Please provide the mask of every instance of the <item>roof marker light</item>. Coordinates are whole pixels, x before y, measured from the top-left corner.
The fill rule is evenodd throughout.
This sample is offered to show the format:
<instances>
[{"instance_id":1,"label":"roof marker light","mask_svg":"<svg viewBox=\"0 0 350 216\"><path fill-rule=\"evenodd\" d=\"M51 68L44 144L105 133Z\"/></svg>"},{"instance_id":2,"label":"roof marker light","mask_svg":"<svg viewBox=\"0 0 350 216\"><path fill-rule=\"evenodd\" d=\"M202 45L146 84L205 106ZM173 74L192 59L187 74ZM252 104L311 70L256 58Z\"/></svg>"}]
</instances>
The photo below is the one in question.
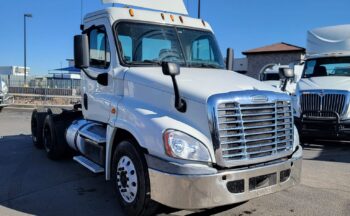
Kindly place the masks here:
<instances>
[{"instance_id":1,"label":"roof marker light","mask_svg":"<svg viewBox=\"0 0 350 216\"><path fill-rule=\"evenodd\" d=\"M161 16L163 20L165 20L165 16L162 12L161 15Z\"/></svg>"},{"instance_id":2,"label":"roof marker light","mask_svg":"<svg viewBox=\"0 0 350 216\"><path fill-rule=\"evenodd\" d=\"M204 20L202 20L202 23L205 28L206 24Z\"/></svg>"},{"instance_id":3,"label":"roof marker light","mask_svg":"<svg viewBox=\"0 0 350 216\"><path fill-rule=\"evenodd\" d=\"M179 18L182 24L183 23L184 23L183 17L181 16L179 16Z\"/></svg>"},{"instance_id":4,"label":"roof marker light","mask_svg":"<svg viewBox=\"0 0 350 216\"><path fill-rule=\"evenodd\" d=\"M134 17L135 13L134 15L134 10L133 9L129 9L129 13L131 17Z\"/></svg>"},{"instance_id":5,"label":"roof marker light","mask_svg":"<svg viewBox=\"0 0 350 216\"><path fill-rule=\"evenodd\" d=\"M175 20L173 15L170 15L171 20L174 22L174 20Z\"/></svg>"}]
</instances>

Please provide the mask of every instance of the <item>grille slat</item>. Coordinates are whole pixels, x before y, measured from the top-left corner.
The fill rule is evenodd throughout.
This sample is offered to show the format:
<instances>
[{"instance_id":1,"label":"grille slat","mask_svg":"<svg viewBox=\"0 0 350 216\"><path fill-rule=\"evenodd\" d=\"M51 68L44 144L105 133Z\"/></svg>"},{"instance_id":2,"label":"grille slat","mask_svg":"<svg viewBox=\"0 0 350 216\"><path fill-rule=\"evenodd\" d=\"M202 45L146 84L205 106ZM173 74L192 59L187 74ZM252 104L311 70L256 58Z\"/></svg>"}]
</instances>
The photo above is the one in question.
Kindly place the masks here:
<instances>
[{"instance_id":1,"label":"grille slat","mask_svg":"<svg viewBox=\"0 0 350 216\"><path fill-rule=\"evenodd\" d=\"M248 147L243 146L228 148L222 148L222 151L226 151L235 150L243 149L248 148L246 149L261 147L276 145L285 143L286 142L290 142L294 140L291 139L286 139L288 140L284 140L277 142L271 142L264 144L252 145L246 146Z\"/></svg>"},{"instance_id":2,"label":"grille slat","mask_svg":"<svg viewBox=\"0 0 350 216\"><path fill-rule=\"evenodd\" d=\"M237 143L248 142L246 143L251 142L255 142L259 141L270 140L271 138L269 137L267 138L251 139L239 140L235 141L221 142L220 141L221 145L235 144ZM276 136L277 139L280 138L288 136L292 136L294 134L292 133L287 133L285 134Z\"/></svg>"},{"instance_id":3,"label":"grille slat","mask_svg":"<svg viewBox=\"0 0 350 216\"><path fill-rule=\"evenodd\" d=\"M276 131L278 132L282 132L290 130L292 130L292 128L289 128L287 129L273 130L260 132L250 133L245 133L235 134L229 135L219 136L222 138L228 138L232 137L245 136L247 137L248 136L260 135L269 134L275 133ZM242 129L246 130L246 128L242 127Z\"/></svg>"},{"instance_id":4,"label":"grille slat","mask_svg":"<svg viewBox=\"0 0 350 216\"><path fill-rule=\"evenodd\" d=\"M271 119L266 119L250 120L245 120L241 121L243 120L231 121L225 121L219 122L219 124L223 124L238 123L254 123L268 121L273 121L276 119L274 118L269 118ZM278 118L278 120L292 119L290 118L292 117L281 117L283 118Z\"/></svg>"},{"instance_id":5,"label":"grille slat","mask_svg":"<svg viewBox=\"0 0 350 216\"><path fill-rule=\"evenodd\" d=\"M335 118L337 113L340 117L343 113L345 108L346 103L346 95L341 93L321 93L315 92L317 93L303 93L300 100L301 106L301 111L304 112L307 117L324 117Z\"/></svg>"},{"instance_id":6,"label":"grille slat","mask_svg":"<svg viewBox=\"0 0 350 216\"><path fill-rule=\"evenodd\" d=\"M246 160L252 158L259 158L273 156L280 153L289 151L292 149L293 141L293 124L291 104L287 101L275 101L277 102L263 103L240 104L239 102L231 102L218 104L217 111L218 128L220 145L222 154L222 158L226 161L233 161Z\"/></svg>"},{"instance_id":7,"label":"grille slat","mask_svg":"<svg viewBox=\"0 0 350 216\"><path fill-rule=\"evenodd\" d=\"M271 124L269 125L256 126L244 127L238 127L230 128L218 129L221 131L228 131L232 130L243 129L243 128L247 130L252 129L259 129L266 128L275 127L276 124ZM290 124L290 123L278 123L277 126L291 125Z\"/></svg>"}]
</instances>

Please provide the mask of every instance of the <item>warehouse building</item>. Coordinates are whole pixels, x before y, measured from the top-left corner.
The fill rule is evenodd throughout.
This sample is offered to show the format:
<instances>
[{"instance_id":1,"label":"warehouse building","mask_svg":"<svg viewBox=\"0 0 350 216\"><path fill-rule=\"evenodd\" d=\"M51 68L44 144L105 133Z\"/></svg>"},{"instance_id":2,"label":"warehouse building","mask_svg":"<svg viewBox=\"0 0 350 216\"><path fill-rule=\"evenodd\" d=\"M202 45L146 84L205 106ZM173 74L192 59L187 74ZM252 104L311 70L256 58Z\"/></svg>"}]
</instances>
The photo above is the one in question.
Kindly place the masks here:
<instances>
[{"instance_id":1,"label":"warehouse building","mask_svg":"<svg viewBox=\"0 0 350 216\"><path fill-rule=\"evenodd\" d=\"M288 65L292 63L297 63L304 58L305 54L305 48L286 43L282 42L281 43L277 43L266 46L261 47L252 49L242 52L242 54L246 56L246 58L240 59L235 59L235 65L234 67L235 71L243 73L249 76L254 78L259 79L259 76L263 69L270 65L280 64L281 65Z\"/></svg>"}]
</instances>

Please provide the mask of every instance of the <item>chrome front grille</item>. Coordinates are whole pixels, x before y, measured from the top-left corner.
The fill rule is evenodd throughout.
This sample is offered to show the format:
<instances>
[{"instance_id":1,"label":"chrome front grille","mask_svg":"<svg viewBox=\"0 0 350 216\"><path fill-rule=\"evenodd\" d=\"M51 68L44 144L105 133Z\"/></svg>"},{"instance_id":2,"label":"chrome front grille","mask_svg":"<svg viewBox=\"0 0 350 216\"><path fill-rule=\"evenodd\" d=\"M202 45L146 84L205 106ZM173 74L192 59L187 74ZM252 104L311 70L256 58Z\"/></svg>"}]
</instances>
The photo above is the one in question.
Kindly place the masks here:
<instances>
[{"instance_id":1,"label":"chrome front grille","mask_svg":"<svg viewBox=\"0 0 350 216\"><path fill-rule=\"evenodd\" d=\"M247 91L241 93L244 97L240 96L238 91L236 96L231 97L227 96L222 99L211 100L216 101L215 112L215 121L214 142L216 142L216 154L217 160L220 165L228 167L265 162L284 157L292 153L293 145L294 131L292 109L289 96L282 94L267 92ZM266 95L267 101L254 103L251 99L255 94L262 94Z\"/></svg>"},{"instance_id":2,"label":"chrome front grille","mask_svg":"<svg viewBox=\"0 0 350 216\"><path fill-rule=\"evenodd\" d=\"M346 95L342 93L328 93L318 92L315 92L311 93L302 93L300 100L301 110L308 117L336 117L336 114L341 115L344 111L346 104Z\"/></svg>"},{"instance_id":3,"label":"chrome front grille","mask_svg":"<svg viewBox=\"0 0 350 216\"><path fill-rule=\"evenodd\" d=\"M278 101L274 103L254 104L224 103L220 104L218 108L219 134L223 160L239 160L270 156L284 151L288 151L291 149L293 140L293 123L292 119L291 106L289 102Z\"/></svg>"}]
</instances>

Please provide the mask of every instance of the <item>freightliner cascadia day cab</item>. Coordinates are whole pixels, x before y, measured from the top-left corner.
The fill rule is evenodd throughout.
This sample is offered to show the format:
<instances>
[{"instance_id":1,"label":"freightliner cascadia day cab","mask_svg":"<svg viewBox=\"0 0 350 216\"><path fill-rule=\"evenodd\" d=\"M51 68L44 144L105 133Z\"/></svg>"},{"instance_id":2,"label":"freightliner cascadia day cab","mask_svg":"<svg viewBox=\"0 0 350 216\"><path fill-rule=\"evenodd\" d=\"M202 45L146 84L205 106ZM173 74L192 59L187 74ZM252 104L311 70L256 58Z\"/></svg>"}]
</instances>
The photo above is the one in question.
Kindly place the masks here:
<instances>
[{"instance_id":1,"label":"freightliner cascadia day cab","mask_svg":"<svg viewBox=\"0 0 350 216\"><path fill-rule=\"evenodd\" d=\"M189 17L182 0L161 1L149 0L107 0L103 2L123 4L130 7L113 7L89 14L85 18L81 35L75 36L75 65L82 70L82 104L71 111L64 110L60 113L47 109L34 110L32 117L32 130L34 145L45 148L49 158L57 159L74 154L74 160L96 173L104 172L106 180L111 180L120 204L128 215L149 215L159 203L179 209L201 209L243 202L264 195L287 189L299 183L302 163L302 149L299 144L298 132L293 122L291 98L277 89L256 80L225 69L224 61L211 28L207 22Z\"/></svg>"},{"instance_id":2,"label":"freightliner cascadia day cab","mask_svg":"<svg viewBox=\"0 0 350 216\"><path fill-rule=\"evenodd\" d=\"M307 53L302 76L297 85L295 94L294 113L296 122L303 142L309 142L315 139L345 139L349 140L350 130L350 109L349 105L350 99L350 25L333 26L320 28L309 31L307 39Z\"/></svg>"}]
</instances>

